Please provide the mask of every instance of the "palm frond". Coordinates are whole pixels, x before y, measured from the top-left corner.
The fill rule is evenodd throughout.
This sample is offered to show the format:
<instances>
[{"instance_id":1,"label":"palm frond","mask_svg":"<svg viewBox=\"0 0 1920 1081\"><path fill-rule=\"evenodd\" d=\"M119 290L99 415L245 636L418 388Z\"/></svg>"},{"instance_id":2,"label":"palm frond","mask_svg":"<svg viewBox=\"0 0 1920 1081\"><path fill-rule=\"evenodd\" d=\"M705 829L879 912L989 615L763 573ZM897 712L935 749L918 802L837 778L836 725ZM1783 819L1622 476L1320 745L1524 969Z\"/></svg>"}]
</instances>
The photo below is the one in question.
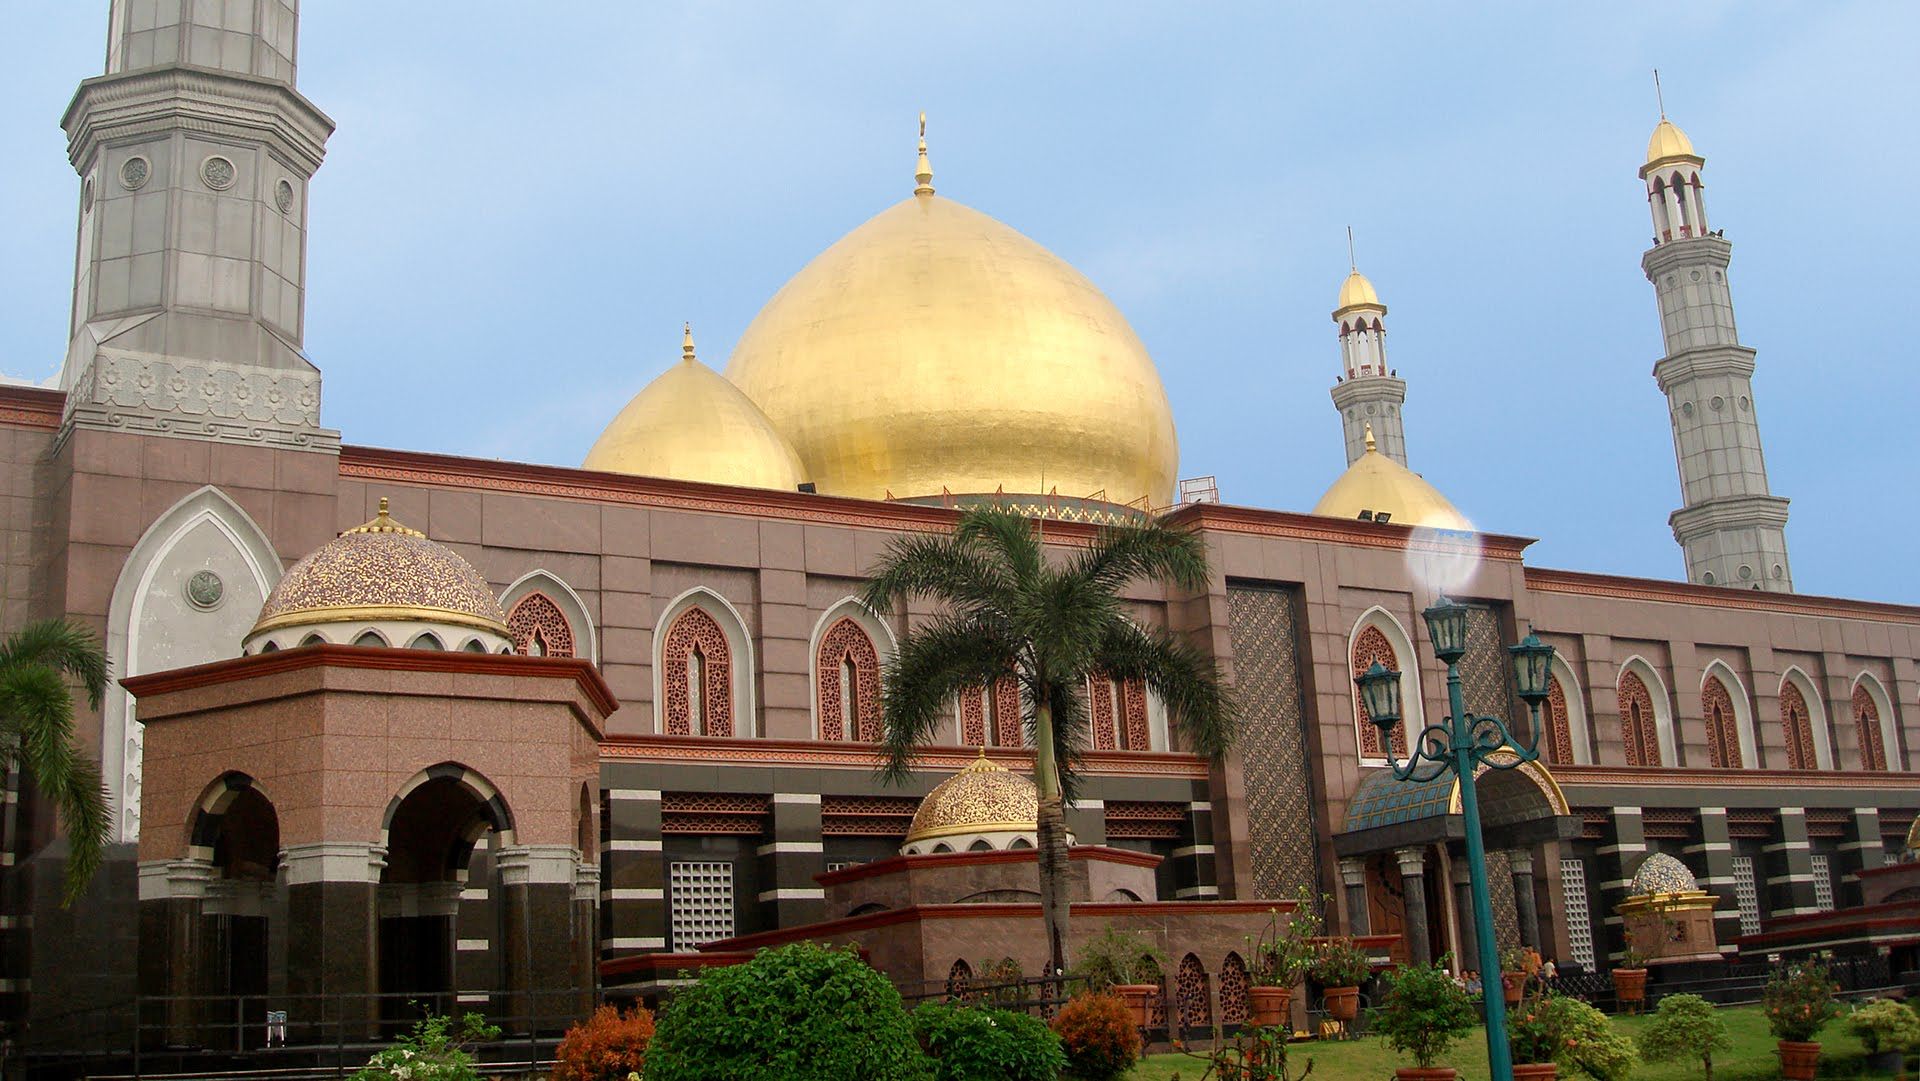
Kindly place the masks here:
<instances>
[{"instance_id":1,"label":"palm frond","mask_svg":"<svg viewBox=\"0 0 1920 1081\"><path fill-rule=\"evenodd\" d=\"M73 697L56 669L43 663L0 666L0 728L6 729L7 742L16 748L21 766L53 804L69 835L66 894L68 904L83 892L102 861L111 826L106 799L97 766L80 754L74 744Z\"/></svg>"},{"instance_id":2,"label":"palm frond","mask_svg":"<svg viewBox=\"0 0 1920 1081\"><path fill-rule=\"evenodd\" d=\"M41 665L76 678L86 690L91 706L97 710L102 699L109 672L109 665L98 636L90 629L76 622L62 619L34 621L0 642L0 669Z\"/></svg>"},{"instance_id":3,"label":"palm frond","mask_svg":"<svg viewBox=\"0 0 1920 1081\"><path fill-rule=\"evenodd\" d=\"M893 540L877 567L872 570L862 596L869 609L886 613L910 598L926 598L945 602L959 609L974 612L1008 606L1011 585L1003 567L975 546L952 535L908 535Z\"/></svg>"},{"instance_id":4,"label":"palm frond","mask_svg":"<svg viewBox=\"0 0 1920 1081\"><path fill-rule=\"evenodd\" d=\"M887 783L899 783L910 773L913 751L930 743L944 711L956 694L970 687L986 687L1011 671L1015 643L998 635L992 625L945 614L908 633L888 663L883 682L883 738L886 760L881 772Z\"/></svg>"},{"instance_id":5,"label":"palm frond","mask_svg":"<svg viewBox=\"0 0 1920 1081\"><path fill-rule=\"evenodd\" d=\"M1076 555L1069 565L1071 575L1086 579L1093 587L1113 593L1134 579L1165 581L1191 591L1206 587L1209 573L1205 540L1198 534L1153 523L1142 526L1110 526L1102 529L1091 546Z\"/></svg>"},{"instance_id":6,"label":"palm frond","mask_svg":"<svg viewBox=\"0 0 1920 1081\"><path fill-rule=\"evenodd\" d=\"M983 546L997 555L1015 584L1037 579L1043 565L1042 547L1031 520L1023 515L995 507L977 507L967 511L955 528L954 537L964 544Z\"/></svg>"},{"instance_id":7,"label":"palm frond","mask_svg":"<svg viewBox=\"0 0 1920 1081\"><path fill-rule=\"evenodd\" d=\"M1145 629L1123 619L1112 624L1098 654L1098 669L1116 678L1139 678L1163 700L1171 722L1192 750L1210 757L1220 757L1232 744L1238 720L1237 703L1221 682L1213 660L1186 640L1160 628Z\"/></svg>"}]
</instances>

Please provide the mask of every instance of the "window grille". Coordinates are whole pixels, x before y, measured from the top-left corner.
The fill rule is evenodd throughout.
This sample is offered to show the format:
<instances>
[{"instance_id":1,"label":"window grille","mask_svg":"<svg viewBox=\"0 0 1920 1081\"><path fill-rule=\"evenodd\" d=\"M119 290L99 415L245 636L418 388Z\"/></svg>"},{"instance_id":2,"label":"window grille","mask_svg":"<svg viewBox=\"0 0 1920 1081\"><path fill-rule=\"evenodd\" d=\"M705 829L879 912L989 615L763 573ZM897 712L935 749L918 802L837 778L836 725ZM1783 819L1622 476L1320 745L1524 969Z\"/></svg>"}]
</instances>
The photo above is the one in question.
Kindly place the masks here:
<instances>
[{"instance_id":1,"label":"window grille","mask_svg":"<svg viewBox=\"0 0 1920 1081\"><path fill-rule=\"evenodd\" d=\"M704 943L731 937L734 933L734 888L732 863L722 861L673 861L670 865L670 910L672 949L676 952L689 951Z\"/></svg>"},{"instance_id":2,"label":"window grille","mask_svg":"<svg viewBox=\"0 0 1920 1081\"><path fill-rule=\"evenodd\" d=\"M1596 963L1590 903L1583 860L1576 858L1562 858L1561 863L1561 876L1566 905L1569 943L1572 961L1588 971L1596 971Z\"/></svg>"},{"instance_id":3,"label":"window grille","mask_svg":"<svg viewBox=\"0 0 1920 1081\"><path fill-rule=\"evenodd\" d=\"M1835 907L1835 897L1829 857L1824 854L1814 854L1811 858L1813 873L1813 890L1816 907L1821 911L1832 911Z\"/></svg>"},{"instance_id":4,"label":"window grille","mask_svg":"<svg viewBox=\"0 0 1920 1081\"><path fill-rule=\"evenodd\" d=\"M1761 925L1753 856L1733 856L1732 864L1735 892L1742 936L1760 933Z\"/></svg>"}]
</instances>

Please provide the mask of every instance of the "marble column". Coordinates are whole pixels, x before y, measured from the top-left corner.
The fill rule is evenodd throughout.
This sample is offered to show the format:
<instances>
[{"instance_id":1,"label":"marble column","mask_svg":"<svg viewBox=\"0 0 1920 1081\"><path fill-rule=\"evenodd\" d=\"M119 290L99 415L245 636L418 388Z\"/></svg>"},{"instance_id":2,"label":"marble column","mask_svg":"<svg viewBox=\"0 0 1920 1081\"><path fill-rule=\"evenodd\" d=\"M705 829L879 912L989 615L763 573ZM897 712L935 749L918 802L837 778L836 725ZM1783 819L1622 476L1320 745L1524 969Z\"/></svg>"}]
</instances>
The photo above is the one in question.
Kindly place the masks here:
<instances>
[{"instance_id":1,"label":"marble column","mask_svg":"<svg viewBox=\"0 0 1920 1081\"><path fill-rule=\"evenodd\" d=\"M1346 857L1339 860L1339 864L1344 890L1349 933L1356 936L1370 934L1370 917L1365 878L1365 863L1361 857Z\"/></svg>"},{"instance_id":2,"label":"marble column","mask_svg":"<svg viewBox=\"0 0 1920 1081\"><path fill-rule=\"evenodd\" d=\"M1535 898L1533 854L1529 849L1516 848L1509 851L1508 856L1515 901L1515 907L1521 946L1539 951L1538 914Z\"/></svg>"},{"instance_id":3,"label":"marble column","mask_svg":"<svg viewBox=\"0 0 1920 1081\"><path fill-rule=\"evenodd\" d=\"M204 946L202 941L203 913L213 870L208 859L144 861L139 868L139 901L140 943L137 964L139 993L170 998L164 1011L164 1043L180 1046L196 1046L206 1042L196 1030L199 1019L190 997L204 992L203 978Z\"/></svg>"},{"instance_id":4,"label":"marble column","mask_svg":"<svg viewBox=\"0 0 1920 1081\"><path fill-rule=\"evenodd\" d=\"M379 1006L372 996L378 992L378 884L385 866L386 848L377 844L361 842L320 842L289 846L281 854L287 901L288 1043L364 1039L375 1035Z\"/></svg>"},{"instance_id":5,"label":"marble column","mask_svg":"<svg viewBox=\"0 0 1920 1081\"><path fill-rule=\"evenodd\" d=\"M1480 969L1480 961L1476 930L1474 924L1470 869L1463 853L1449 860L1454 894L1454 915L1458 938L1460 956L1457 960L1457 968L1462 971ZM1498 973L1480 972L1483 984L1491 977L1497 987Z\"/></svg>"},{"instance_id":6,"label":"marble column","mask_svg":"<svg viewBox=\"0 0 1920 1081\"><path fill-rule=\"evenodd\" d=\"M599 943L598 922L600 890L600 867L584 860L577 868L573 899L573 952L572 963L574 974L571 986L577 990L574 1013L584 1018L592 1012L597 987Z\"/></svg>"},{"instance_id":7,"label":"marble column","mask_svg":"<svg viewBox=\"0 0 1920 1081\"><path fill-rule=\"evenodd\" d=\"M1404 893L1405 929L1409 958L1413 964L1423 965L1431 962L1429 919L1426 902L1425 869L1425 850L1421 847L1398 848L1395 853Z\"/></svg>"},{"instance_id":8,"label":"marble column","mask_svg":"<svg viewBox=\"0 0 1920 1081\"><path fill-rule=\"evenodd\" d=\"M580 861L578 851L569 845L503 845L495 855L502 905L502 965L508 1017L515 1019L504 1026L520 1032L564 1029L573 1001L573 909Z\"/></svg>"}]
</instances>

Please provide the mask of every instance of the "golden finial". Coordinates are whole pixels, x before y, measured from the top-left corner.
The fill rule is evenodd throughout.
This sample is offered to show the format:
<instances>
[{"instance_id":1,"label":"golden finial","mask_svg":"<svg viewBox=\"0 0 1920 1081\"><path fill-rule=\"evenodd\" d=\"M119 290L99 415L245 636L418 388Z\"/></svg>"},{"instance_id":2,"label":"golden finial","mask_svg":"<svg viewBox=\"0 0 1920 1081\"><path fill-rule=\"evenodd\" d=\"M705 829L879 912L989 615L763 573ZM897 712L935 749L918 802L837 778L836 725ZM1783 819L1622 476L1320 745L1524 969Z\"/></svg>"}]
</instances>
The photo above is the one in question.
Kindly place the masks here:
<instances>
[{"instance_id":1,"label":"golden finial","mask_svg":"<svg viewBox=\"0 0 1920 1081\"><path fill-rule=\"evenodd\" d=\"M926 114L922 110L919 120L919 135L917 168L915 176L917 183L914 193L918 195L931 195L935 193L932 184L932 170L928 156L926 138Z\"/></svg>"},{"instance_id":2,"label":"golden finial","mask_svg":"<svg viewBox=\"0 0 1920 1081\"><path fill-rule=\"evenodd\" d=\"M1353 230L1350 225L1346 227L1350 261L1350 272L1357 273L1357 262L1355 256Z\"/></svg>"},{"instance_id":3,"label":"golden finial","mask_svg":"<svg viewBox=\"0 0 1920 1081\"><path fill-rule=\"evenodd\" d=\"M1653 71L1653 77L1655 84L1657 104L1661 121L1667 119L1664 107L1664 101L1658 69L1656 67Z\"/></svg>"},{"instance_id":4,"label":"golden finial","mask_svg":"<svg viewBox=\"0 0 1920 1081\"><path fill-rule=\"evenodd\" d=\"M377 506L377 518L381 519L385 519L389 517L389 498L383 496L379 498Z\"/></svg>"},{"instance_id":5,"label":"golden finial","mask_svg":"<svg viewBox=\"0 0 1920 1081\"><path fill-rule=\"evenodd\" d=\"M696 359L694 338L691 333L690 322L683 324L683 341L682 345L683 355L683 360L691 362Z\"/></svg>"},{"instance_id":6,"label":"golden finial","mask_svg":"<svg viewBox=\"0 0 1920 1081\"><path fill-rule=\"evenodd\" d=\"M1371 452L1376 450L1376 440L1370 422L1366 422L1364 429L1364 438L1365 450Z\"/></svg>"},{"instance_id":7,"label":"golden finial","mask_svg":"<svg viewBox=\"0 0 1920 1081\"><path fill-rule=\"evenodd\" d=\"M393 519L390 515L388 496L378 498L376 517L361 525L345 531L342 535L375 533L398 534L416 537L425 537L424 533L407 527Z\"/></svg>"}]
</instances>

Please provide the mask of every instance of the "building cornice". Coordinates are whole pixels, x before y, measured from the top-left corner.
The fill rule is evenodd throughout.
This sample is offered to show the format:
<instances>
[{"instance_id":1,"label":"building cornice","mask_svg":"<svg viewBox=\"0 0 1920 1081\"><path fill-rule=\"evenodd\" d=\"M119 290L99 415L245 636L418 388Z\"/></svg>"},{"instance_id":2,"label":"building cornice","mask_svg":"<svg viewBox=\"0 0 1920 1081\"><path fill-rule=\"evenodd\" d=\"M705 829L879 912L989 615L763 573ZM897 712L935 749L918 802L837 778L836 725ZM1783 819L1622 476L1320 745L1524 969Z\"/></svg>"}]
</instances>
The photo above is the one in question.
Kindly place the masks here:
<instances>
[{"instance_id":1,"label":"building cornice","mask_svg":"<svg viewBox=\"0 0 1920 1081\"><path fill-rule=\"evenodd\" d=\"M1898 604L1765 591L1530 567L1525 569L1525 585L1530 592L1551 592L1646 602L1663 603L1912 624L1920 624L1920 607ZM1555 767L1556 774L1560 774L1564 767Z\"/></svg>"},{"instance_id":2,"label":"building cornice","mask_svg":"<svg viewBox=\"0 0 1920 1081\"><path fill-rule=\"evenodd\" d=\"M178 64L94 77L81 82L60 123L69 136L69 158L75 168L83 170L102 141L176 130L233 138L266 138L312 175L320 165L335 123L289 84L261 77Z\"/></svg>"},{"instance_id":3,"label":"building cornice","mask_svg":"<svg viewBox=\"0 0 1920 1081\"><path fill-rule=\"evenodd\" d=\"M67 396L61 391L17 385L0 385L0 425L34 428L46 430L59 430Z\"/></svg>"},{"instance_id":4,"label":"building cornice","mask_svg":"<svg viewBox=\"0 0 1920 1081\"><path fill-rule=\"evenodd\" d=\"M1731 243L1717 233L1704 236L1679 238L1655 245L1644 253L1642 261L1643 272L1651 283L1667 271L1689 266L1712 265L1724 269L1729 265L1731 256Z\"/></svg>"},{"instance_id":5,"label":"building cornice","mask_svg":"<svg viewBox=\"0 0 1920 1081\"><path fill-rule=\"evenodd\" d=\"M1920 791L1920 774L1900 771L1840 770L1802 770L1731 768L1636 767L1598 765L1554 765L1551 772L1563 789L1629 786L1650 787L1789 789L1826 788L1848 790L1867 789ZM1576 795L1569 802L1582 803ZM1782 594L1761 594L1776 597Z\"/></svg>"},{"instance_id":6,"label":"building cornice","mask_svg":"<svg viewBox=\"0 0 1920 1081\"><path fill-rule=\"evenodd\" d=\"M1306 541L1388 549L1456 553L1464 546L1477 546L1480 557L1505 562L1519 562L1534 539L1500 534L1439 531L1390 523L1383 524L1317 515L1214 503L1179 506L1165 517L1168 524L1195 528L1199 530L1272 536Z\"/></svg>"}]
</instances>

